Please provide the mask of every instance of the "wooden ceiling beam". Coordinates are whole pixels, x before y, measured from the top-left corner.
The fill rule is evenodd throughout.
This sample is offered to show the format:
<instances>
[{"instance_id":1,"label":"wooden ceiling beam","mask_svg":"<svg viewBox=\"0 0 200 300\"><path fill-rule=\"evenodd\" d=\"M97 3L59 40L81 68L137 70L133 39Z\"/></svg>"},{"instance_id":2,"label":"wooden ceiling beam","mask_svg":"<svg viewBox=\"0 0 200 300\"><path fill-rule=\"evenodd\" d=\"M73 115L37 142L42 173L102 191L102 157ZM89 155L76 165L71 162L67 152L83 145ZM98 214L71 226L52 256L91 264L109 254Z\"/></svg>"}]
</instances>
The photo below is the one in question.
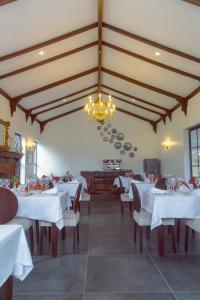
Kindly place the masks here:
<instances>
[{"instance_id":1,"label":"wooden ceiling beam","mask_svg":"<svg viewBox=\"0 0 200 300\"><path fill-rule=\"evenodd\" d=\"M101 77L102 57L102 27L103 9L103 0L98 0L98 93L101 93L101 83L102 79Z\"/></svg>"},{"instance_id":2,"label":"wooden ceiling beam","mask_svg":"<svg viewBox=\"0 0 200 300\"><path fill-rule=\"evenodd\" d=\"M103 87L110 90L122 95L132 99L134 99L142 103L152 106L161 110L163 110L167 112L169 109L159 105L152 103L141 98L137 97L133 95L128 94L124 92L118 90L106 85L102 84L102 88Z\"/></svg>"},{"instance_id":3,"label":"wooden ceiling beam","mask_svg":"<svg viewBox=\"0 0 200 300\"><path fill-rule=\"evenodd\" d=\"M139 119L149 123L153 128L154 132L156 132L157 125L156 121L151 120L147 118L141 116L126 110L122 109L118 107L116 107L116 111L117 110L125 114Z\"/></svg>"},{"instance_id":4,"label":"wooden ceiling beam","mask_svg":"<svg viewBox=\"0 0 200 300\"><path fill-rule=\"evenodd\" d=\"M97 69L99 68L96 67L92 68L82 72L60 80L47 85L41 87L24 93L17 96L13 99L16 99L18 102L22 100L22 98L29 97L38 93L45 91L63 84L88 75L97 71L99 70Z\"/></svg>"},{"instance_id":5,"label":"wooden ceiling beam","mask_svg":"<svg viewBox=\"0 0 200 300\"><path fill-rule=\"evenodd\" d=\"M8 4L12 2L18 1L16 0L0 0L0 6Z\"/></svg>"},{"instance_id":6,"label":"wooden ceiling beam","mask_svg":"<svg viewBox=\"0 0 200 300\"><path fill-rule=\"evenodd\" d=\"M169 97L174 99L181 104L184 99L184 97L178 95L165 90L159 88L148 84L137 80L131 77L128 77L122 74L106 68L102 67L102 71L108 74L121 79L132 83L136 85L140 86L144 88L152 91Z\"/></svg>"},{"instance_id":7,"label":"wooden ceiling beam","mask_svg":"<svg viewBox=\"0 0 200 300\"><path fill-rule=\"evenodd\" d=\"M195 75L173 67L159 62L148 58L144 56L138 54L134 52L129 51L125 49L112 44L104 41L102 42L103 46L106 46L117 51L125 54L135 58L146 62L159 67L167 70L178 74L195 80L200 81L200 76Z\"/></svg>"},{"instance_id":8,"label":"wooden ceiling beam","mask_svg":"<svg viewBox=\"0 0 200 300\"><path fill-rule=\"evenodd\" d=\"M96 87L99 85L95 84L90 86L89 86L81 90L79 90L75 92L61 97L50 101L40 105L33 107L29 109L30 113L34 110L41 108L54 103L60 102L60 101L71 97L86 91Z\"/></svg>"},{"instance_id":9,"label":"wooden ceiling beam","mask_svg":"<svg viewBox=\"0 0 200 300\"><path fill-rule=\"evenodd\" d=\"M189 2L187 3L192 4L200 7L200 0L182 0L185 2Z\"/></svg>"},{"instance_id":10,"label":"wooden ceiling beam","mask_svg":"<svg viewBox=\"0 0 200 300\"><path fill-rule=\"evenodd\" d=\"M200 92L200 86L199 86L195 89L189 94L185 97L185 100L188 101Z\"/></svg>"},{"instance_id":11,"label":"wooden ceiling beam","mask_svg":"<svg viewBox=\"0 0 200 300\"><path fill-rule=\"evenodd\" d=\"M200 63L200 58L191 55L180 51L169 47L153 41L143 37L129 32L114 26L103 22L103 27L108 29L114 32L121 34L130 38L157 48L178 56L195 62Z\"/></svg>"},{"instance_id":12,"label":"wooden ceiling beam","mask_svg":"<svg viewBox=\"0 0 200 300\"><path fill-rule=\"evenodd\" d=\"M64 102L60 104L50 108L48 108L44 110L43 110L31 115L32 117L33 115L35 120L35 117L46 112L48 112L56 109L70 104L76 102L85 98L93 94L98 92L98 90L94 90L96 91L93 91L89 93L85 94L80 97L78 97L67 102Z\"/></svg>"},{"instance_id":13,"label":"wooden ceiling beam","mask_svg":"<svg viewBox=\"0 0 200 300\"><path fill-rule=\"evenodd\" d=\"M98 45L98 41L94 41L94 42L89 43L80 47L73 49L63 53L47 59L41 61L15 70L4 74L0 75L0 80L13 76L41 66L52 62L63 58L74 54L87 49L95 46Z\"/></svg>"},{"instance_id":14,"label":"wooden ceiling beam","mask_svg":"<svg viewBox=\"0 0 200 300\"><path fill-rule=\"evenodd\" d=\"M165 122L166 117L164 113L161 113L155 110L142 106L133 102L131 102L120 97L116 96L112 94L110 94L104 91L101 92L106 95L111 95L111 97L120 101L129 105L140 108L141 109L145 110L152 113L159 115L161 118L162 116L163 121Z\"/></svg>"},{"instance_id":15,"label":"wooden ceiling beam","mask_svg":"<svg viewBox=\"0 0 200 300\"><path fill-rule=\"evenodd\" d=\"M43 47L45 47L61 41L72 37L90 30L96 28L98 25L98 23L94 23L78 29L62 35L48 40L31 46L21 50L8 54L4 55L0 57L0 62L13 58L35 50L40 49Z\"/></svg>"}]
</instances>

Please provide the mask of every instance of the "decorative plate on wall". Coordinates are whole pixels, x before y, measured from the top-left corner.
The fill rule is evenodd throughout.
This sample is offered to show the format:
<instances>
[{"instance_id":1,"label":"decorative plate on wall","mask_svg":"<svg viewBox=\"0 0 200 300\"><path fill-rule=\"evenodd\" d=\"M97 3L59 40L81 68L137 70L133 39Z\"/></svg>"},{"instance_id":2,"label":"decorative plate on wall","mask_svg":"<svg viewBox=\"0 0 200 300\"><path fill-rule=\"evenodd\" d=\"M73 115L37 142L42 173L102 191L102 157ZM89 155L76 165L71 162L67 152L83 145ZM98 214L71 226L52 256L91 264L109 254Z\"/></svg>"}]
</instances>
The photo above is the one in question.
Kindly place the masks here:
<instances>
[{"instance_id":1,"label":"decorative plate on wall","mask_svg":"<svg viewBox=\"0 0 200 300\"><path fill-rule=\"evenodd\" d=\"M129 157L133 158L135 156L134 152L130 152L129 155Z\"/></svg>"},{"instance_id":2,"label":"decorative plate on wall","mask_svg":"<svg viewBox=\"0 0 200 300\"><path fill-rule=\"evenodd\" d=\"M107 132L109 130L107 129L109 128L105 127L103 128L104 132Z\"/></svg>"},{"instance_id":3,"label":"decorative plate on wall","mask_svg":"<svg viewBox=\"0 0 200 300\"><path fill-rule=\"evenodd\" d=\"M115 142L113 141L115 140L111 139L110 138L109 143L113 144Z\"/></svg>"},{"instance_id":4,"label":"decorative plate on wall","mask_svg":"<svg viewBox=\"0 0 200 300\"><path fill-rule=\"evenodd\" d=\"M100 125L98 125L97 128L97 130L101 130L102 126Z\"/></svg>"},{"instance_id":5,"label":"decorative plate on wall","mask_svg":"<svg viewBox=\"0 0 200 300\"><path fill-rule=\"evenodd\" d=\"M132 148L132 144L128 142L127 141L124 145L124 149L127 151L130 151Z\"/></svg>"},{"instance_id":6,"label":"decorative plate on wall","mask_svg":"<svg viewBox=\"0 0 200 300\"><path fill-rule=\"evenodd\" d=\"M124 138L124 134L120 132L121 133L117 133L117 137L116 135L117 140L122 141Z\"/></svg>"},{"instance_id":7,"label":"decorative plate on wall","mask_svg":"<svg viewBox=\"0 0 200 300\"><path fill-rule=\"evenodd\" d=\"M112 134L111 137L111 139L115 139L116 137L116 135Z\"/></svg>"},{"instance_id":8,"label":"decorative plate on wall","mask_svg":"<svg viewBox=\"0 0 200 300\"><path fill-rule=\"evenodd\" d=\"M114 134L116 134L117 133L117 129L114 128L110 131Z\"/></svg>"},{"instance_id":9,"label":"decorative plate on wall","mask_svg":"<svg viewBox=\"0 0 200 300\"><path fill-rule=\"evenodd\" d=\"M122 149L120 152L121 155L124 155L125 154L125 150Z\"/></svg>"},{"instance_id":10,"label":"decorative plate on wall","mask_svg":"<svg viewBox=\"0 0 200 300\"><path fill-rule=\"evenodd\" d=\"M115 148L117 149L121 149L122 145L120 142L116 142L114 145Z\"/></svg>"},{"instance_id":11,"label":"decorative plate on wall","mask_svg":"<svg viewBox=\"0 0 200 300\"><path fill-rule=\"evenodd\" d=\"M110 128L112 127L112 124L111 123L107 123L107 127Z\"/></svg>"},{"instance_id":12,"label":"decorative plate on wall","mask_svg":"<svg viewBox=\"0 0 200 300\"><path fill-rule=\"evenodd\" d=\"M106 142L108 141L108 137L103 137L103 141Z\"/></svg>"},{"instance_id":13,"label":"decorative plate on wall","mask_svg":"<svg viewBox=\"0 0 200 300\"><path fill-rule=\"evenodd\" d=\"M136 146L132 149L135 151L139 150L138 149Z\"/></svg>"}]
</instances>

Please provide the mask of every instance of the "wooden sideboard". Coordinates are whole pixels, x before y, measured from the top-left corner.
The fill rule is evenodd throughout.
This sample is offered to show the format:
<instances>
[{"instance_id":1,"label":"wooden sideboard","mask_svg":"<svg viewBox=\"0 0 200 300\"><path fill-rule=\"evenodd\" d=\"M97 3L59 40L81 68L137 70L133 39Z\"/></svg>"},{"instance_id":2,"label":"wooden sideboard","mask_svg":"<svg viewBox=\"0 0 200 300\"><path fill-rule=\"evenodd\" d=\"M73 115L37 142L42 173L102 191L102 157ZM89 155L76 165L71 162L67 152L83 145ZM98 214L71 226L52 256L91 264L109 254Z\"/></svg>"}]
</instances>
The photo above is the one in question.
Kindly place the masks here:
<instances>
[{"instance_id":1,"label":"wooden sideboard","mask_svg":"<svg viewBox=\"0 0 200 300\"><path fill-rule=\"evenodd\" d=\"M113 188L114 179L117 177L121 176L125 176L125 171L118 171L112 170L114 171L82 171L80 172L81 176L85 177L87 181L88 187L90 187L92 193L99 193L105 191L113 191L114 187Z\"/></svg>"},{"instance_id":2,"label":"wooden sideboard","mask_svg":"<svg viewBox=\"0 0 200 300\"><path fill-rule=\"evenodd\" d=\"M4 151L0 151L0 177L6 177L10 178L11 176L15 176L20 177L20 159L22 158L23 154L16 153L14 152Z\"/></svg>"}]
</instances>

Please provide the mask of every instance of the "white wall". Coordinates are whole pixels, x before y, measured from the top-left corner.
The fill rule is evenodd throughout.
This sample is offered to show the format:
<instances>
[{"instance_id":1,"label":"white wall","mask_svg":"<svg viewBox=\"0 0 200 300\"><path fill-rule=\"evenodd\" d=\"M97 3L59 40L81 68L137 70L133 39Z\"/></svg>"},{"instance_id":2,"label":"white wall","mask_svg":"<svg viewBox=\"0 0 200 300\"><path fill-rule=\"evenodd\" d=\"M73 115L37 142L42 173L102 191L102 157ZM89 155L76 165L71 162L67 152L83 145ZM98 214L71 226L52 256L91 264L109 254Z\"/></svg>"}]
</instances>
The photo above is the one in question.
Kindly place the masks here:
<instances>
[{"instance_id":1,"label":"white wall","mask_svg":"<svg viewBox=\"0 0 200 300\"><path fill-rule=\"evenodd\" d=\"M149 124L134 118L128 116L122 113L118 112L116 118L112 121L113 127L126 135L124 140L133 144L138 147L135 158L129 158L128 154L122 155L119 154L119 150L115 149L113 144L101 140L103 139L99 136L99 132L96 128L98 125L85 119L82 112L78 112L50 123L46 126L41 138L41 144L39 148L39 169L40 175L52 172L59 175L64 174L67 170L71 171L73 175L78 175L81 170L102 170L102 159L122 159L123 163L123 168L132 168L136 172L143 172L143 158L156 158L156 136Z\"/></svg>"},{"instance_id":2,"label":"white wall","mask_svg":"<svg viewBox=\"0 0 200 300\"><path fill-rule=\"evenodd\" d=\"M168 120L166 125L160 124L158 128L157 139L157 150L158 156L161 160L161 166L162 174L171 174L174 176L179 176L188 179L190 175L189 172L189 166L187 146L188 140L187 130L188 128L200 123L200 93L188 102L188 112L186 118L183 112L179 109L172 114L172 123ZM162 143L167 140L171 141L175 145L171 145L168 150L163 148Z\"/></svg>"}]
</instances>

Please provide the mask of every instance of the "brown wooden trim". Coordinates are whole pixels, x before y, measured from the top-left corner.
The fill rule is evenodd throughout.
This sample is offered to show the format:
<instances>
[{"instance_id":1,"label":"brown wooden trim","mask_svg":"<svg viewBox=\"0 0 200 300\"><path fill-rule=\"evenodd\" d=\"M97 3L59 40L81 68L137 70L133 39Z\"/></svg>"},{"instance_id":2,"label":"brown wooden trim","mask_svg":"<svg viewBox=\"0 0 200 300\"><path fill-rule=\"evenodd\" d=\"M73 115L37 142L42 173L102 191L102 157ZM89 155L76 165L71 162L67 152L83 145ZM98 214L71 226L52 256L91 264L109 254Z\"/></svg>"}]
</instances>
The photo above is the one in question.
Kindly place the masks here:
<instances>
[{"instance_id":1,"label":"brown wooden trim","mask_svg":"<svg viewBox=\"0 0 200 300\"><path fill-rule=\"evenodd\" d=\"M159 93L172 98L176 99L179 103L183 101L184 98L178 95L165 90L159 88L148 84L137 80L133 78L128 77L120 73L118 73L112 70L102 67L102 71L113 76L121 79L132 83L142 87L146 89L151 90L157 93Z\"/></svg>"},{"instance_id":2,"label":"brown wooden trim","mask_svg":"<svg viewBox=\"0 0 200 300\"><path fill-rule=\"evenodd\" d=\"M195 6L200 6L200 0L183 0L184 2L188 2L190 4L197 5Z\"/></svg>"},{"instance_id":3,"label":"brown wooden trim","mask_svg":"<svg viewBox=\"0 0 200 300\"><path fill-rule=\"evenodd\" d=\"M88 87L81 90L79 90L75 92L61 97L51 101L45 103L31 108L28 110L31 112L34 110L44 107L51 104L59 102L64 99L66 99L81 93L96 87L99 85L95 84L94 85L88 86Z\"/></svg>"},{"instance_id":4,"label":"brown wooden trim","mask_svg":"<svg viewBox=\"0 0 200 300\"><path fill-rule=\"evenodd\" d=\"M129 98L134 99L142 103L144 103L151 106L155 107L159 109L164 110L167 112L169 110L166 108L161 106L147 101L141 98L128 94L113 88L109 86L103 84L102 87L103 87L110 90L120 94Z\"/></svg>"},{"instance_id":5,"label":"brown wooden trim","mask_svg":"<svg viewBox=\"0 0 200 300\"><path fill-rule=\"evenodd\" d=\"M16 57L24 54L50 45L61 41L65 39L70 38L74 36L85 32L95 28L97 27L98 23L94 23L78 29L62 35L48 40L44 42L39 43L18 51L8 54L5 55L0 57L0 62Z\"/></svg>"},{"instance_id":6,"label":"brown wooden trim","mask_svg":"<svg viewBox=\"0 0 200 300\"><path fill-rule=\"evenodd\" d=\"M32 116L36 116L43 113L56 109L60 107L65 106L69 104L73 103L77 101L87 97L93 94L98 92L98 90L94 90L96 91L93 91L89 93L85 94L80 97L78 97L67 102L64 102L56 106L40 111L34 114L32 114Z\"/></svg>"},{"instance_id":7,"label":"brown wooden trim","mask_svg":"<svg viewBox=\"0 0 200 300\"><path fill-rule=\"evenodd\" d=\"M63 58L79 52L95 46L98 45L98 41L94 41L94 42L89 43L80 47L74 49L63 53L47 59L41 61L22 68L17 69L13 71L0 75L0 80L3 79L16 75L20 73L25 72L32 69L39 67L39 66L47 64L52 62Z\"/></svg>"},{"instance_id":8,"label":"brown wooden trim","mask_svg":"<svg viewBox=\"0 0 200 300\"><path fill-rule=\"evenodd\" d=\"M84 106L81 106L79 107L64 113L48 119L43 121L42 124L43 122L46 126L46 124L57 119L68 115L76 112L84 108Z\"/></svg>"},{"instance_id":9,"label":"brown wooden trim","mask_svg":"<svg viewBox=\"0 0 200 300\"><path fill-rule=\"evenodd\" d=\"M63 84L74 80L88 75L97 71L99 70L97 69L99 68L96 67L92 68L82 72L60 80L47 85L41 87L24 93L15 97L16 98L20 98L20 99L31 96L35 94L39 93L52 88Z\"/></svg>"},{"instance_id":10,"label":"brown wooden trim","mask_svg":"<svg viewBox=\"0 0 200 300\"><path fill-rule=\"evenodd\" d=\"M9 95L7 95L9 94L0 88L0 94L8 100L8 101L12 101L12 97Z\"/></svg>"},{"instance_id":11,"label":"brown wooden trim","mask_svg":"<svg viewBox=\"0 0 200 300\"><path fill-rule=\"evenodd\" d=\"M101 92L106 95L111 95L112 97L113 98L114 98L120 101L135 107L137 107L147 111L158 115L162 117L162 119L165 115L164 114L159 112L146 107L140 105L133 102L131 102L120 97L116 96L112 94L110 94L104 91Z\"/></svg>"},{"instance_id":12,"label":"brown wooden trim","mask_svg":"<svg viewBox=\"0 0 200 300\"><path fill-rule=\"evenodd\" d=\"M185 99L187 102L189 100L200 92L200 86L198 86L195 90L190 93Z\"/></svg>"},{"instance_id":13,"label":"brown wooden trim","mask_svg":"<svg viewBox=\"0 0 200 300\"><path fill-rule=\"evenodd\" d=\"M0 0L0 6L8 4L12 2L18 1L16 0Z\"/></svg>"},{"instance_id":14,"label":"brown wooden trim","mask_svg":"<svg viewBox=\"0 0 200 300\"><path fill-rule=\"evenodd\" d=\"M148 58L144 56L138 54L134 52L129 51L125 49L112 44L104 41L102 43L103 45L115 50L119 52L121 52L125 54L135 58L146 62L167 70L178 74L195 80L200 81L200 76L195 75L173 67L159 62Z\"/></svg>"},{"instance_id":15,"label":"brown wooden trim","mask_svg":"<svg viewBox=\"0 0 200 300\"><path fill-rule=\"evenodd\" d=\"M138 40L138 41L149 45L163 50L167 52L171 53L184 58L187 59L191 60L195 62L200 63L200 59L199 57L195 57L191 55L180 51L169 47L153 41L137 35L111 25L104 22L103 23L103 27L104 27L118 33L128 37L132 39Z\"/></svg>"},{"instance_id":16,"label":"brown wooden trim","mask_svg":"<svg viewBox=\"0 0 200 300\"><path fill-rule=\"evenodd\" d=\"M100 94L101 90L101 75L102 57L102 27L103 9L103 0L98 0L98 91Z\"/></svg>"}]
</instances>

